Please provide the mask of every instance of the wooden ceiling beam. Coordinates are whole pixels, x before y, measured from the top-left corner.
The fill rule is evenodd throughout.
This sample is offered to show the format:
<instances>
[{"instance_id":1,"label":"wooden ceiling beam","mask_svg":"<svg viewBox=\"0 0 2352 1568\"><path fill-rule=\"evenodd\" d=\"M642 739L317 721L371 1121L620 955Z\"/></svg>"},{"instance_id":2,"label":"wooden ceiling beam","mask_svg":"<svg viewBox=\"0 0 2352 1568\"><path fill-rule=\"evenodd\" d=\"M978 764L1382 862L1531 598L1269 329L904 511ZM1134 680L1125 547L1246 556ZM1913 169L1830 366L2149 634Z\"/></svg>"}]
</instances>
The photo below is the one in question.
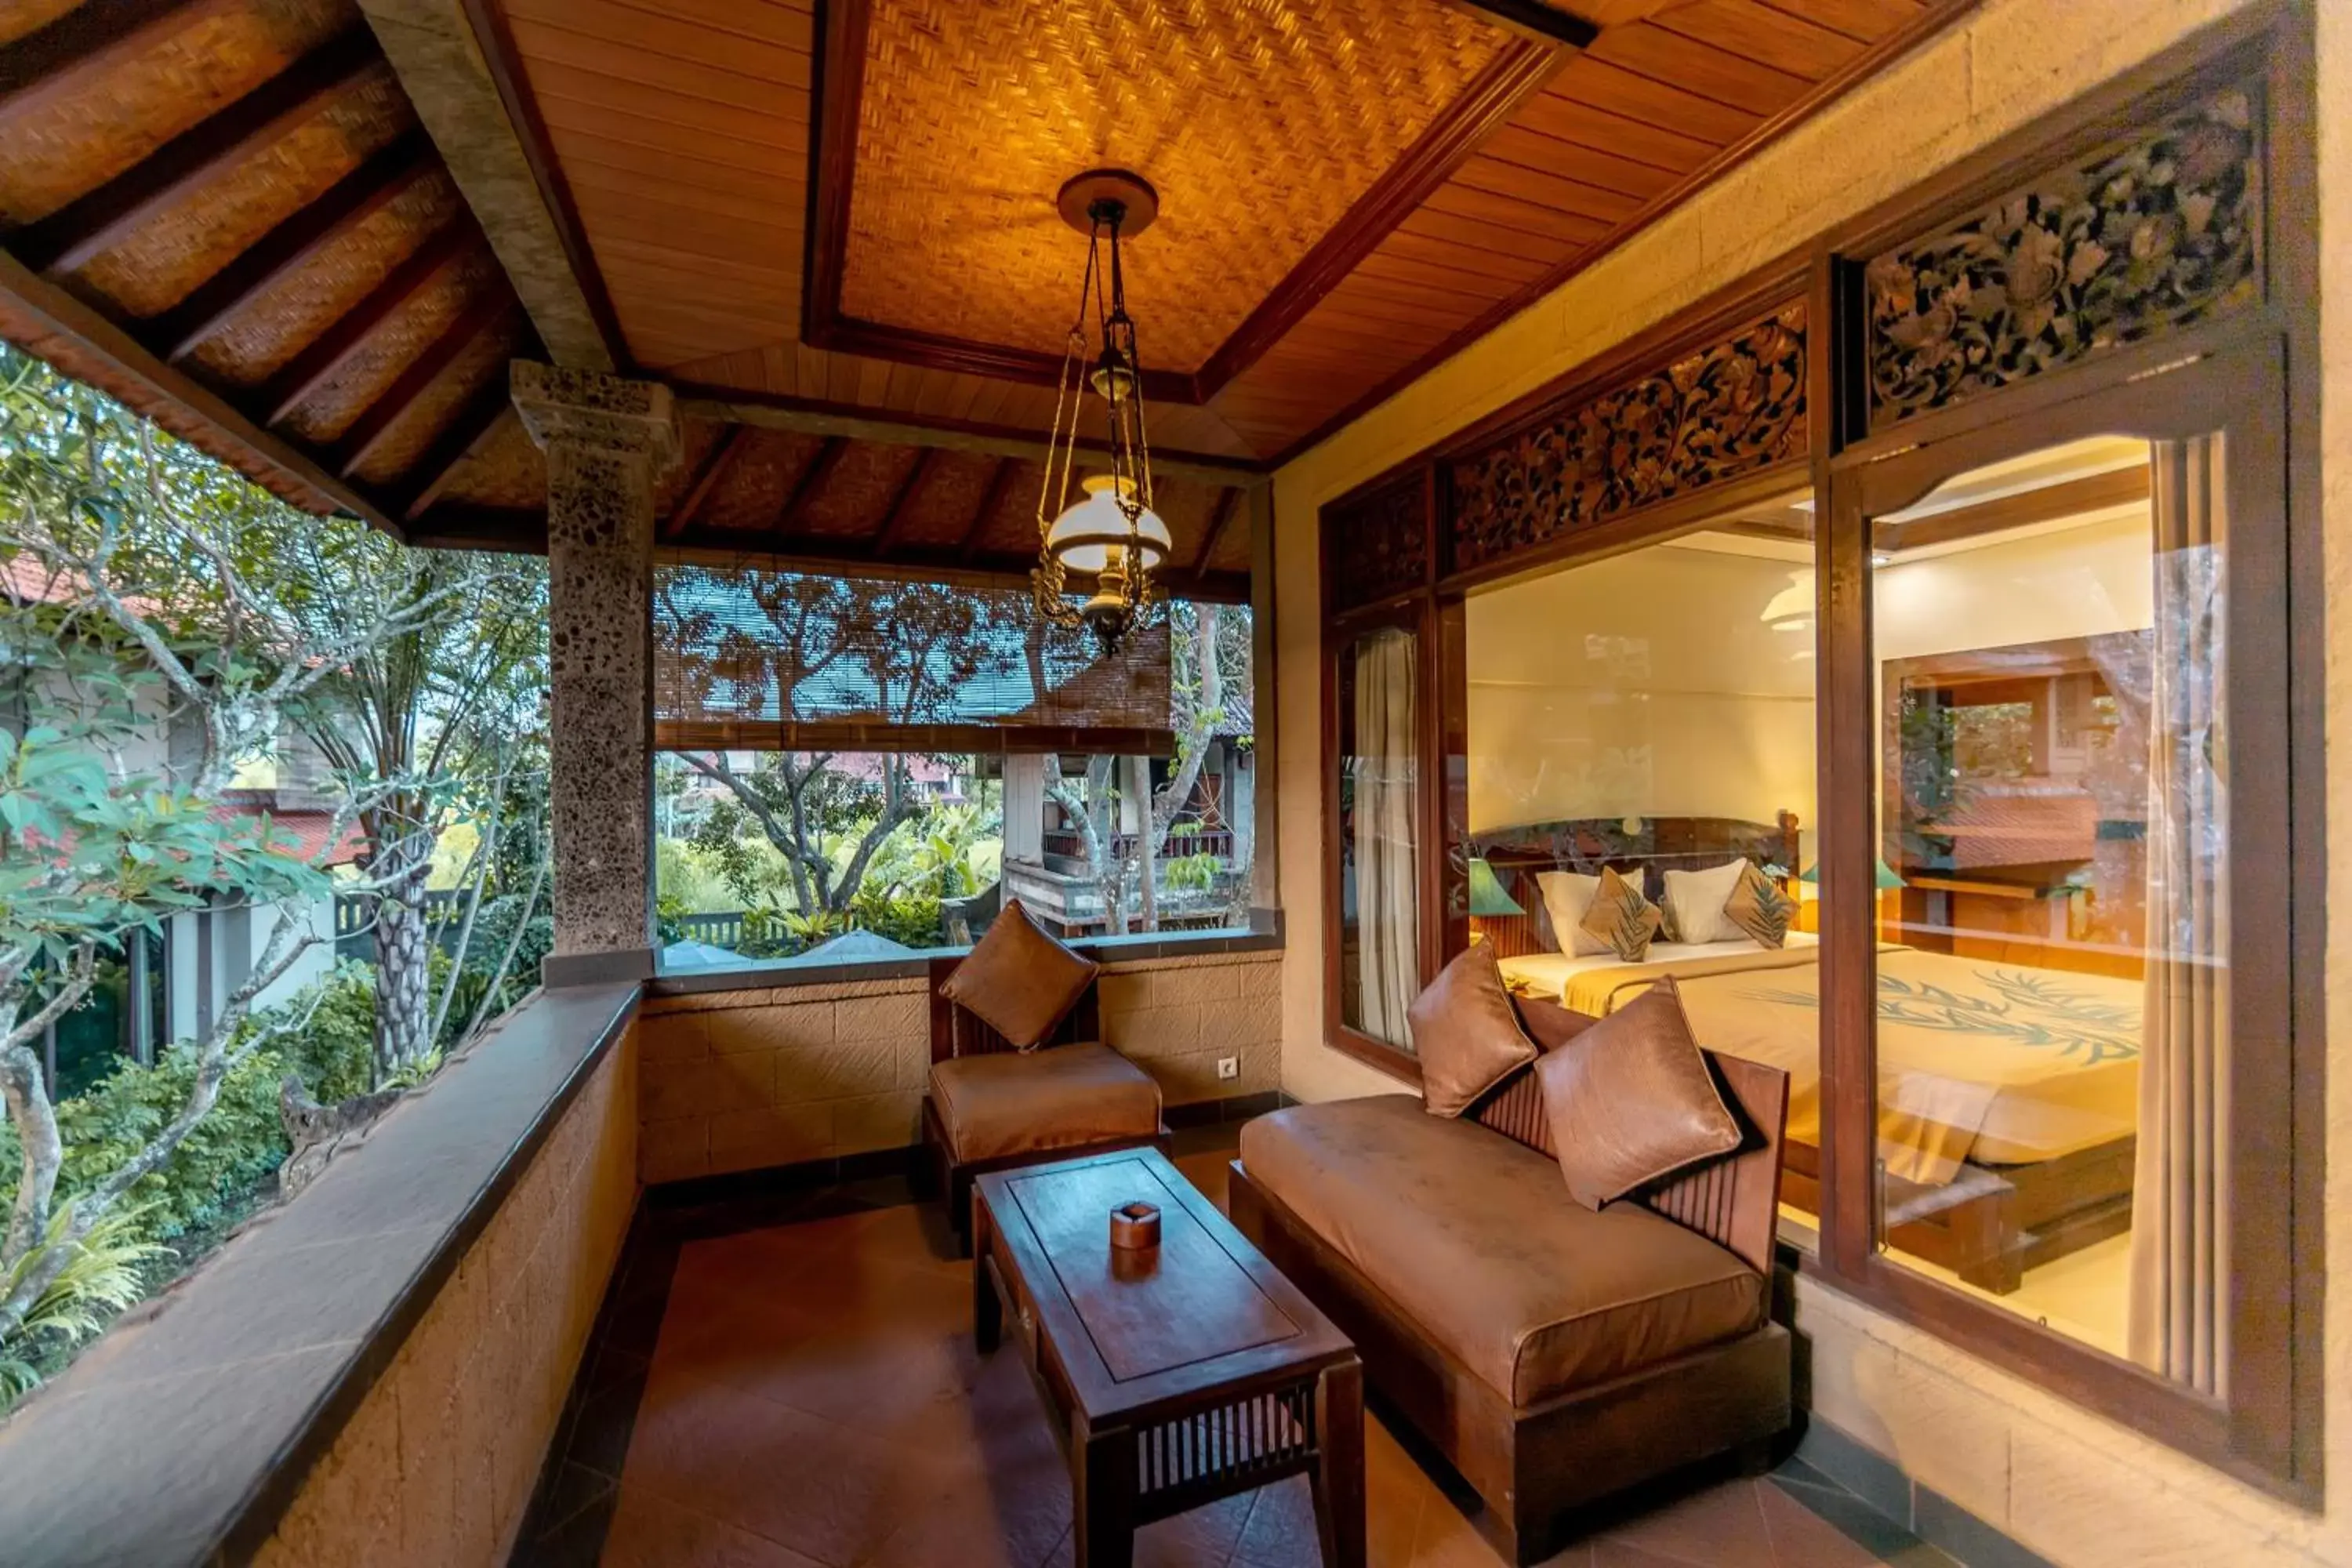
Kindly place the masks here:
<instances>
[{"instance_id":1,"label":"wooden ceiling beam","mask_svg":"<svg viewBox=\"0 0 2352 1568\"><path fill-rule=\"evenodd\" d=\"M973 516L967 522L955 546L955 560L967 563L976 554L979 539L1000 506L1018 467L1018 461L1011 457L999 457Z\"/></svg>"},{"instance_id":2,"label":"wooden ceiling beam","mask_svg":"<svg viewBox=\"0 0 2352 1568\"><path fill-rule=\"evenodd\" d=\"M449 269L472 254L479 243L478 230L462 215L445 223L367 295L301 351L265 384L257 402L264 424L278 424L338 370L378 326Z\"/></svg>"},{"instance_id":3,"label":"wooden ceiling beam","mask_svg":"<svg viewBox=\"0 0 2352 1568\"><path fill-rule=\"evenodd\" d=\"M670 381L680 416L888 444L940 447L1042 460L1047 446L1046 433L1004 426L931 417L911 417L845 404L725 388L697 382ZM1268 483L1273 468L1257 459L1153 447L1153 472L1194 479L1219 486ZM1099 441L1080 442L1081 460L1102 448Z\"/></svg>"},{"instance_id":4,"label":"wooden ceiling beam","mask_svg":"<svg viewBox=\"0 0 2352 1568\"><path fill-rule=\"evenodd\" d=\"M479 448L509 409L511 402L508 374L502 372L479 389L405 477L415 480L399 509L404 523L418 524L434 509L460 466ZM541 351L534 337L527 336L513 357L540 357Z\"/></svg>"},{"instance_id":5,"label":"wooden ceiling beam","mask_svg":"<svg viewBox=\"0 0 2352 1568\"><path fill-rule=\"evenodd\" d=\"M478 298L467 303L455 321L403 369L391 384L369 403L340 439L334 460L335 470L348 479L366 461L392 427L455 362L512 308L512 301L501 280L486 285Z\"/></svg>"},{"instance_id":6,"label":"wooden ceiling beam","mask_svg":"<svg viewBox=\"0 0 2352 1568\"><path fill-rule=\"evenodd\" d=\"M1229 487L1220 492L1208 522L1203 531L1202 542L1196 554L1191 569L1196 575L1205 571L1234 510L1240 491Z\"/></svg>"},{"instance_id":7,"label":"wooden ceiling beam","mask_svg":"<svg viewBox=\"0 0 2352 1568\"><path fill-rule=\"evenodd\" d=\"M317 199L290 215L141 332L169 361L178 363L229 321L255 298L295 272L438 168L429 139L414 128L363 161Z\"/></svg>"},{"instance_id":8,"label":"wooden ceiling beam","mask_svg":"<svg viewBox=\"0 0 2352 1568\"><path fill-rule=\"evenodd\" d=\"M849 444L845 437L829 437L797 479L777 517L772 531L779 536L790 536L797 531L807 509L847 452Z\"/></svg>"},{"instance_id":9,"label":"wooden ceiling beam","mask_svg":"<svg viewBox=\"0 0 2352 1568\"><path fill-rule=\"evenodd\" d=\"M357 22L252 91L188 130L107 183L8 236L7 247L28 267L40 272L71 272L110 247L152 216L175 204L214 176L269 145L319 111L380 59L367 27Z\"/></svg>"},{"instance_id":10,"label":"wooden ceiling beam","mask_svg":"<svg viewBox=\"0 0 2352 1568\"><path fill-rule=\"evenodd\" d=\"M732 466L738 461L748 444L749 426L730 424L724 430L668 517L662 523L660 534L666 538L682 531L693 522Z\"/></svg>"},{"instance_id":11,"label":"wooden ceiling beam","mask_svg":"<svg viewBox=\"0 0 2352 1568\"><path fill-rule=\"evenodd\" d=\"M1600 34L1600 27L1589 20L1538 0L1454 0L1464 8L1477 12L1521 35L1579 49L1589 47Z\"/></svg>"},{"instance_id":12,"label":"wooden ceiling beam","mask_svg":"<svg viewBox=\"0 0 2352 1568\"><path fill-rule=\"evenodd\" d=\"M221 455L240 470L285 497L320 511L348 510L398 538L402 531L373 500L324 469L309 453L261 426L223 396L161 359L96 310L5 254L0 254L0 335L54 364L65 374L96 384L135 408L152 414L173 433Z\"/></svg>"},{"instance_id":13,"label":"wooden ceiling beam","mask_svg":"<svg viewBox=\"0 0 2352 1568\"><path fill-rule=\"evenodd\" d=\"M880 523L872 549L876 556L887 556L897 543L909 512L912 497L937 457L938 448L918 448L915 460L896 490Z\"/></svg>"},{"instance_id":14,"label":"wooden ceiling beam","mask_svg":"<svg viewBox=\"0 0 2352 1568\"><path fill-rule=\"evenodd\" d=\"M240 0L86 0L80 5L0 50L0 120L17 115L74 91L175 34L214 16L241 8Z\"/></svg>"}]
</instances>

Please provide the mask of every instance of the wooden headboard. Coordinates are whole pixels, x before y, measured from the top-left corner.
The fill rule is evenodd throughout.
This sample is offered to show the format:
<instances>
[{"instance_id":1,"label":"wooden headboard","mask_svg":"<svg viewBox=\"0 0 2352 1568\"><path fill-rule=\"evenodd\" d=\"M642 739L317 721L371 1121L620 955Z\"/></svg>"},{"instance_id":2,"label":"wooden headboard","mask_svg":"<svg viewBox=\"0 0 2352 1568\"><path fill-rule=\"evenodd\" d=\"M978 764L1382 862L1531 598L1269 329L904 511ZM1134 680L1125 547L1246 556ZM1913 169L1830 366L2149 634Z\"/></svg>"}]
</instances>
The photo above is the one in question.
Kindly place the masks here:
<instances>
[{"instance_id":1,"label":"wooden headboard","mask_svg":"<svg viewBox=\"0 0 2352 1568\"><path fill-rule=\"evenodd\" d=\"M1778 866L1790 879L1800 871L1799 818L1784 809L1771 825L1717 817L1659 817L1560 820L1509 827L1472 835L1470 853L1486 859L1502 888L1526 911L1519 916L1479 917L1478 929L1505 958L1568 949L1553 938L1536 878L1542 871L1569 870L1591 877L1611 867L1624 875L1642 870L1644 896L1655 900L1663 891L1663 873L1669 869L1700 869L1742 856L1762 866Z\"/></svg>"}]
</instances>

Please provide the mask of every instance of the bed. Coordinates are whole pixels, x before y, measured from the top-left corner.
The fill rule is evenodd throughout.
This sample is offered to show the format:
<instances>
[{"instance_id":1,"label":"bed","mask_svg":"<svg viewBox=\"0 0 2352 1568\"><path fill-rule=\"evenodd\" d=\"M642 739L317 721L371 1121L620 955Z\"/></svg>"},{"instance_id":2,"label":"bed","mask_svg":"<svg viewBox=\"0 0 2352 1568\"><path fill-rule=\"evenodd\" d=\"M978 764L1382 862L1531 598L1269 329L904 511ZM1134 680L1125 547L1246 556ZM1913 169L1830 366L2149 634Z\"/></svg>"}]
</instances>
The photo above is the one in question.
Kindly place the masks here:
<instances>
[{"instance_id":1,"label":"bed","mask_svg":"<svg viewBox=\"0 0 2352 1568\"><path fill-rule=\"evenodd\" d=\"M2132 979L2000 963L1883 942L1878 951L1879 1158L1885 1171L1884 1234L1891 1244L1999 1294L2015 1289L2025 1270L2126 1230L2130 1217L2142 985ZM1818 939L1797 931L1780 951L1743 941L1691 945L1654 943L1642 964L1559 952L1534 877L1544 869L1641 871L1647 895L1656 898L1665 868L1696 869L1740 855L1782 873L1798 864L1793 815L1769 825L1715 819L1548 823L1479 836L1475 846L1527 914L1480 922L1514 988L1601 1017L1667 974L1675 977L1701 1043L1790 1073L1786 1198L1818 1213L1820 1166Z\"/></svg>"}]
</instances>

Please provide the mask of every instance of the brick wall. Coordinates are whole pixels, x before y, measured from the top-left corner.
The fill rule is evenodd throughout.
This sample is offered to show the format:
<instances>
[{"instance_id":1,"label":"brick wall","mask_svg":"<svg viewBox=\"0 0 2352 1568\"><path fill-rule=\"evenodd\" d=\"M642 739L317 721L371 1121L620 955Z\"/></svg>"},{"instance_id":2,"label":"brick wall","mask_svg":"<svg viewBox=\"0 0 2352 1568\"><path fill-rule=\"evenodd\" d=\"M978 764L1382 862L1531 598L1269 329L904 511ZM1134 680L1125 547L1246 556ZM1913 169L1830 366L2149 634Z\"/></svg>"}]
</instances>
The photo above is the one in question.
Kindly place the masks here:
<instances>
[{"instance_id":1,"label":"brick wall","mask_svg":"<svg viewBox=\"0 0 2352 1568\"><path fill-rule=\"evenodd\" d=\"M654 1183L906 1147L919 1141L919 1106L929 1068L929 991L919 978L706 993L651 1001L643 1020L640 1167L644 1181ZM1104 1037L1157 1078L1171 1106L1271 1090L1280 1079L1280 952L1271 952L1108 965L1099 983ZM1218 1080L1215 1061L1223 1055L1241 1058L1237 1079Z\"/></svg>"}]
</instances>

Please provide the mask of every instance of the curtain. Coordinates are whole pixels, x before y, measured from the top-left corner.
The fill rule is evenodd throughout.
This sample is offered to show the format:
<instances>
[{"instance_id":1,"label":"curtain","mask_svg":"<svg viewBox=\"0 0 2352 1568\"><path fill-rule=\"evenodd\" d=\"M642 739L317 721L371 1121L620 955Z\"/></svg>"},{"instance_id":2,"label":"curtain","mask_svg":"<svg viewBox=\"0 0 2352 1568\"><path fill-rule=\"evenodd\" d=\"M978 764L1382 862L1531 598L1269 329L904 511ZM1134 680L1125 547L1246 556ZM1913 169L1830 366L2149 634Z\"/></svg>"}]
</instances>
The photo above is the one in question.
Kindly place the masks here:
<instances>
[{"instance_id":1,"label":"curtain","mask_svg":"<svg viewBox=\"0 0 2352 1568\"><path fill-rule=\"evenodd\" d=\"M1418 991L1418 921L1415 820L1417 735L1415 643L1403 630L1386 629L1370 634L1355 645L1354 755L1349 760L1353 774L1356 905L1360 942L1359 1023L1363 1032L1395 1044L1409 1043L1406 1011Z\"/></svg>"},{"instance_id":2,"label":"curtain","mask_svg":"<svg viewBox=\"0 0 2352 1568\"><path fill-rule=\"evenodd\" d=\"M2149 748L2146 988L2130 1260L2129 1350L2135 1362L2208 1395L2226 1396L2228 1382L2230 1053L2228 803L2224 453L2219 436L2155 444L2153 467L2154 637L2147 729Z\"/></svg>"}]
</instances>

